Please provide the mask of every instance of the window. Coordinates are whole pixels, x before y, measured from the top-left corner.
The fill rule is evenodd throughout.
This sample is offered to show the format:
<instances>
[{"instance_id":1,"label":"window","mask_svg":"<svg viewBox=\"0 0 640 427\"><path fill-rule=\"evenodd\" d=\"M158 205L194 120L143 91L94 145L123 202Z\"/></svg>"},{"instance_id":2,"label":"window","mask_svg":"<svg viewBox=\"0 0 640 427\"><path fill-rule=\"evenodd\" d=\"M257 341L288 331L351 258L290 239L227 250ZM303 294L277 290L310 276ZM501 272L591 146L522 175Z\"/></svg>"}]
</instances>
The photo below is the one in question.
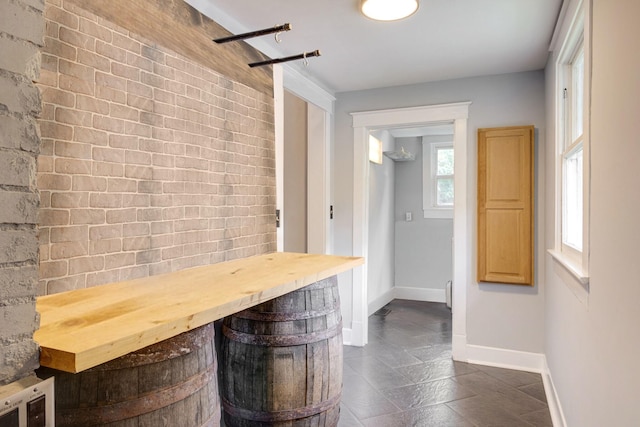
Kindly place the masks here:
<instances>
[{"instance_id":1,"label":"window","mask_svg":"<svg viewBox=\"0 0 640 427\"><path fill-rule=\"evenodd\" d=\"M568 253L575 258L583 250L583 223L584 205L583 201L584 169L583 155L584 121L584 48L581 42L570 61L565 67L565 83L568 87L563 88L564 130L562 157L561 161L563 170L562 189L562 218L561 222L562 238L562 251Z\"/></svg>"},{"instance_id":2,"label":"window","mask_svg":"<svg viewBox=\"0 0 640 427\"><path fill-rule=\"evenodd\" d=\"M423 137L423 206L425 218L453 218L454 191L454 152L452 138L451 134L444 137Z\"/></svg>"},{"instance_id":3,"label":"window","mask_svg":"<svg viewBox=\"0 0 640 427\"><path fill-rule=\"evenodd\" d=\"M576 11L564 38L556 63L557 101L556 121L557 125L556 143L557 149L557 177L556 248L550 253L585 287L588 283L588 208L589 184L588 180L589 124L588 108L590 100L589 45L588 33L585 29L585 14L588 9L585 4L589 1L577 2Z\"/></svg>"},{"instance_id":4,"label":"window","mask_svg":"<svg viewBox=\"0 0 640 427\"><path fill-rule=\"evenodd\" d=\"M454 157L453 144L432 144L432 170L434 170L433 179L435 186L435 207L444 208L449 208L453 207L454 197Z\"/></svg>"}]
</instances>

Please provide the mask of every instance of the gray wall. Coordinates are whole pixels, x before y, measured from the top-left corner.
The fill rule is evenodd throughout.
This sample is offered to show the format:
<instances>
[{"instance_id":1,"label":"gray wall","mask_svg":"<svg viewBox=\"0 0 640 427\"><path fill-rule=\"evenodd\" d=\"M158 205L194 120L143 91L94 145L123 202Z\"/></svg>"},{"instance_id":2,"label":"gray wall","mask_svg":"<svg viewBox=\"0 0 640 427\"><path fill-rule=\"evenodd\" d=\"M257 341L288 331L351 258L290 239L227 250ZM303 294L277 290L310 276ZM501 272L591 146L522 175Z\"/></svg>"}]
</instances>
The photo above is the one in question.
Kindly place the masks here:
<instances>
[{"instance_id":1,"label":"gray wall","mask_svg":"<svg viewBox=\"0 0 640 427\"><path fill-rule=\"evenodd\" d=\"M483 77L479 77L373 90L342 93L337 95L335 118L335 138L333 150L333 191L337 214L334 220L334 247L337 254L352 254L353 162L353 133L351 112L364 111L467 101L472 101L469 111L468 129L469 181L467 221L471 231L475 236L476 184L476 166L477 161L476 138L478 128L532 124L538 129L538 149L544 145L545 126L544 103L544 72L538 71ZM544 352L544 285L538 280L541 276L539 268L535 287L526 287L486 284L478 285L473 278L475 274L475 248L472 255L468 261L472 265L471 282L460 286L465 286L467 295L467 343L477 345L540 353ZM349 309L351 302L349 277L345 277L341 286L341 296L343 300L345 326L349 327L352 318ZM543 253L538 244L536 254L539 260ZM536 230L540 233L543 225L538 219Z\"/></svg>"},{"instance_id":2,"label":"gray wall","mask_svg":"<svg viewBox=\"0 0 640 427\"><path fill-rule=\"evenodd\" d=\"M283 222L284 230L284 250L289 252L307 253L307 103L303 100L287 91L284 91L284 192Z\"/></svg>"},{"instance_id":3,"label":"gray wall","mask_svg":"<svg viewBox=\"0 0 640 427\"><path fill-rule=\"evenodd\" d=\"M32 82L38 79L40 66L40 48L43 40L44 24L43 13L44 5L42 1L17 0L10 2L3 1L0 5L0 72L0 207L0 296L0 386L33 373L38 364L38 347L31 337L38 326L38 318L35 308L38 274L37 267L38 249L36 226L39 198L36 188L36 157L40 144L35 117L41 112L40 93Z\"/></svg>"},{"instance_id":4,"label":"gray wall","mask_svg":"<svg viewBox=\"0 0 640 427\"><path fill-rule=\"evenodd\" d=\"M638 327L640 323L639 249L640 235L640 175L637 168L640 163L640 142L638 136L638 100L640 96L640 51L633 46L640 36L637 18L640 14L640 2L594 0L592 23L591 167L590 242L590 291L586 302L578 301L568 278L548 255L545 260L546 266L546 355L551 374L568 426L592 427L607 426L634 426L639 424L638 389L640 380ZM552 248L554 244L554 157L550 144L546 157L546 220L545 247ZM547 140L554 141L555 125L554 121L555 109L554 98L555 72L552 59L547 70Z\"/></svg>"},{"instance_id":5,"label":"gray wall","mask_svg":"<svg viewBox=\"0 0 640 427\"><path fill-rule=\"evenodd\" d=\"M369 251L368 276L368 294L369 314L378 309L387 302L377 303L379 299L390 292L394 285L394 255L395 251L394 208L394 187L396 166L392 160L383 156L382 164L370 163L369 190ZM393 139L388 132L379 132L375 136L383 142L383 151L390 149L393 145Z\"/></svg>"},{"instance_id":6,"label":"gray wall","mask_svg":"<svg viewBox=\"0 0 640 427\"><path fill-rule=\"evenodd\" d=\"M395 223L396 233L395 286L402 288L416 288L416 296L430 299L437 295L444 299L443 291L447 281L452 279L452 255L453 219L424 218L423 209L423 149L421 137L410 138L397 138L396 143L398 150L402 146L416 157L415 161L398 163L396 170L396 187ZM412 221L406 221L405 217L406 212L412 212Z\"/></svg>"}]
</instances>

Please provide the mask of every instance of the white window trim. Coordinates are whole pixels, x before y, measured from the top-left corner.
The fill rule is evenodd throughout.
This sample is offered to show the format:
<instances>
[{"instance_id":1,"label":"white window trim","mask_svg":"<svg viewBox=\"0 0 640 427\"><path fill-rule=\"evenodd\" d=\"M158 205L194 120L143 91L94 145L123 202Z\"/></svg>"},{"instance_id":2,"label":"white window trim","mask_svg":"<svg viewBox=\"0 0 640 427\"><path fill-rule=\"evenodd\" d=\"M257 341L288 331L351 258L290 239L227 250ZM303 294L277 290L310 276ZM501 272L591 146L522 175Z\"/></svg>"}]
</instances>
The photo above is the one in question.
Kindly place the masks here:
<instances>
[{"instance_id":1,"label":"white window trim","mask_svg":"<svg viewBox=\"0 0 640 427\"><path fill-rule=\"evenodd\" d=\"M433 156L435 146L449 146L453 149L453 135L442 135L438 136L426 136L422 137L423 150L423 208L424 218L437 219L453 219L453 206L449 207L439 207L435 205L436 194L434 194L435 190L435 184L433 178L432 166L434 161Z\"/></svg>"},{"instance_id":2,"label":"white window trim","mask_svg":"<svg viewBox=\"0 0 640 427\"><path fill-rule=\"evenodd\" d=\"M556 263L569 273L572 279L569 284L580 300L588 302L589 270L589 252L590 162L590 99L591 77L591 0L580 0L572 3L575 7L573 12L563 24L562 31L564 35L561 41L561 47L556 64L556 187L555 237L554 248L548 251ZM562 235L562 217L563 161L565 121L562 93L566 86L564 79L566 65L573 54L581 39L583 39L585 68L584 72L585 86L584 98L585 102L584 119L584 128L582 141L583 155L583 240L582 253L568 253L567 247L563 248Z\"/></svg>"}]
</instances>

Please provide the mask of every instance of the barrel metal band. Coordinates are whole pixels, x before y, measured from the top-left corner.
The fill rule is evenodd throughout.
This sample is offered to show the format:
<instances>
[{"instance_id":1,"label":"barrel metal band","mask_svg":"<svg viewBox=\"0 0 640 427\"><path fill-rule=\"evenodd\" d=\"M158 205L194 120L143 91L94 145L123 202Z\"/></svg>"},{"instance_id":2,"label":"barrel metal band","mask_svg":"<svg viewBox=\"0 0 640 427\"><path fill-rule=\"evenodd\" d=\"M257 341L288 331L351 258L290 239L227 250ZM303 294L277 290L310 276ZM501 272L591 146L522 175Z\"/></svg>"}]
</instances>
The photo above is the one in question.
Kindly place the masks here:
<instances>
[{"instance_id":1,"label":"barrel metal band","mask_svg":"<svg viewBox=\"0 0 640 427\"><path fill-rule=\"evenodd\" d=\"M188 331L168 339L154 344L91 368L85 371L111 371L116 369L135 368L183 356L200 348L214 340L215 330L213 322Z\"/></svg>"},{"instance_id":2,"label":"barrel metal band","mask_svg":"<svg viewBox=\"0 0 640 427\"><path fill-rule=\"evenodd\" d=\"M225 336L234 341L246 344L277 347L284 347L294 345L303 345L317 342L337 336L341 333L342 327L342 322L339 322L337 325L319 332L312 332L300 334L284 335L262 335L250 334L234 330L223 324L222 332Z\"/></svg>"},{"instance_id":3,"label":"barrel metal band","mask_svg":"<svg viewBox=\"0 0 640 427\"><path fill-rule=\"evenodd\" d=\"M65 421L65 425L82 426L111 423L152 412L183 400L197 392L209 383L216 383L217 364L213 363L206 370L195 375L176 385L159 390L155 390L151 392L133 399L106 405L82 408L64 409L57 409L57 416Z\"/></svg>"},{"instance_id":4,"label":"barrel metal band","mask_svg":"<svg viewBox=\"0 0 640 427\"><path fill-rule=\"evenodd\" d=\"M339 311L339 306L337 303L334 305L320 310L297 312L262 312L250 309L234 314L233 317L250 320L282 322L287 321L305 320L323 316Z\"/></svg>"},{"instance_id":5,"label":"barrel metal band","mask_svg":"<svg viewBox=\"0 0 640 427\"><path fill-rule=\"evenodd\" d=\"M232 416L246 420L261 422L278 422L294 420L313 416L331 409L340 403L341 396L341 392L328 399L309 406L287 410L283 410L270 412L262 411L257 411L238 407L223 397L221 401L225 412Z\"/></svg>"}]
</instances>

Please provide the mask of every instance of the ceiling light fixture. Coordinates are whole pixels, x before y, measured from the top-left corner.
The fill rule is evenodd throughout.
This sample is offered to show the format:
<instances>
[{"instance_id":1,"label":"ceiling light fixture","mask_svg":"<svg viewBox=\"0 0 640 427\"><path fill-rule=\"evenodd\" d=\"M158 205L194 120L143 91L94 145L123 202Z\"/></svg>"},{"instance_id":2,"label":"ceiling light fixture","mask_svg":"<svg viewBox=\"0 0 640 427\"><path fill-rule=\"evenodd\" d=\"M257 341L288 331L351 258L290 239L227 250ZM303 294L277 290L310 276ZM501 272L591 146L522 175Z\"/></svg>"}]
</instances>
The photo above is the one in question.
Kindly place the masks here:
<instances>
[{"instance_id":1,"label":"ceiling light fixture","mask_svg":"<svg viewBox=\"0 0 640 427\"><path fill-rule=\"evenodd\" d=\"M419 5L417 0L361 0L361 9L364 15L372 19L382 21L393 21L405 18L413 14L417 11Z\"/></svg>"}]
</instances>

